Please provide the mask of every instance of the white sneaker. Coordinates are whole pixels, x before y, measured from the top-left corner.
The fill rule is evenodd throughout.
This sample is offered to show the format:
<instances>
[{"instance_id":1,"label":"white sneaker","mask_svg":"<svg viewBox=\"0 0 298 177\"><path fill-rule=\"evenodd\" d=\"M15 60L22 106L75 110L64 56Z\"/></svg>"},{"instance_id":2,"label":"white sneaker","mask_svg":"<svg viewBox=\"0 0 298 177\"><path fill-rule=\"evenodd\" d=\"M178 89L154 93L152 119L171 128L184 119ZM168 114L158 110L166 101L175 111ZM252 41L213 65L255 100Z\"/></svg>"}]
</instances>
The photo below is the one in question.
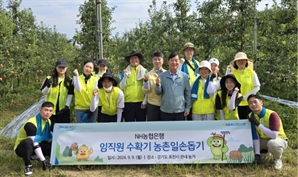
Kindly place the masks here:
<instances>
[{"instance_id":1,"label":"white sneaker","mask_svg":"<svg viewBox=\"0 0 298 177\"><path fill-rule=\"evenodd\" d=\"M278 170L280 170L282 167L282 160L280 159L276 159L278 160L274 160L274 168Z\"/></svg>"},{"instance_id":2,"label":"white sneaker","mask_svg":"<svg viewBox=\"0 0 298 177\"><path fill-rule=\"evenodd\" d=\"M266 153L261 153L261 158L262 160L266 160L270 158L269 157L272 155L269 151Z\"/></svg>"}]
</instances>

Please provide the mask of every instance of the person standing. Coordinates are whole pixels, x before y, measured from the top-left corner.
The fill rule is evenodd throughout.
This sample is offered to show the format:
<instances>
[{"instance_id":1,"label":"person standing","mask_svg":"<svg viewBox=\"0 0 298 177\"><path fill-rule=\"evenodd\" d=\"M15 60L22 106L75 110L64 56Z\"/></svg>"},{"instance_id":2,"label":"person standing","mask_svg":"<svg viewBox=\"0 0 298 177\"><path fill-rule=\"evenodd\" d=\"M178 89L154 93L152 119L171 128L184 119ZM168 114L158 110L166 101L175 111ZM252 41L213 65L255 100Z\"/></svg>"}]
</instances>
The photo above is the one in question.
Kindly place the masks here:
<instances>
[{"instance_id":1,"label":"person standing","mask_svg":"<svg viewBox=\"0 0 298 177\"><path fill-rule=\"evenodd\" d=\"M98 79L99 80L102 76L104 73L108 72L108 61L104 59L100 60L99 60L96 67L93 69L96 70L92 72L92 75ZM98 113L97 120L99 123L100 119L100 115L102 114L100 114L102 106L101 102L99 102L98 105Z\"/></svg>"},{"instance_id":2,"label":"person standing","mask_svg":"<svg viewBox=\"0 0 298 177\"><path fill-rule=\"evenodd\" d=\"M192 108L192 119L195 120L214 120L214 111L215 113L214 104L214 95L216 91L215 89L215 85L210 79L210 75L211 71L210 64L207 60L203 60L200 65L198 69L199 75L195 81L192 86L191 92Z\"/></svg>"},{"instance_id":3,"label":"person standing","mask_svg":"<svg viewBox=\"0 0 298 177\"><path fill-rule=\"evenodd\" d=\"M92 60L88 60L84 62L83 69L83 74L79 75L79 73L77 69L74 70L74 78L73 76L75 91L74 89L75 99L75 110L76 122L79 123L85 123L89 122L90 123L94 123L96 119L98 110L97 109L92 113L90 110L90 106L92 98L93 92L93 90L97 88L97 85L98 79L91 74L94 68L94 65ZM87 114L88 116L85 115Z\"/></svg>"},{"instance_id":4,"label":"person standing","mask_svg":"<svg viewBox=\"0 0 298 177\"><path fill-rule=\"evenodd\" d=\"M74 88L73 86L71 77L69 75L68 71L67 62L64 60L58 60L56 63L55 67L51 76L47 76L43 83L41 88L40 90L42 91L43 95L46 95L46 101L52 102L54 104L54 108L53 113L50 119L51 119L52 123L70 123L70 109L69 109L73 96L74 92Z\"/></svg>"},{"instance_id":5,"label":"person standing","mask_svg":"<svg viewBox=\"0 0 298 177\"><path fill-rule=\"evenodd\" d=\"M153 68L150 72L145 74L144 76L144 80L142 89L147 95L147 107L146 105L147 111L147 120L150 121L160 121L160 111L161 99L161 95L157 95L155 92L156 82L156 80L159 76L161 74L167 70L163 69L164 57L163 53L159 52L154 52L152 58Z\"/></svg>"},{"instance_id":6,"label":"person standing","mask_svg":"<svg viewBox=\"0 0 298 177\"><path fill-rule=\"evenodd\" d=\"M93 96L90 108L91 112L93 112L97 109L98 102L101 102L102 106L102 107L101 111L97 114L100 114L98 122L121 122L122 114L124 106L124 96L123 91L119 88L117 86L117 82L113 77L111 73L107 72L102 75L102 76L99 80L98 85L98 89L93 90Z\"/></svg>"},{"instance_id":7,"label":"person standing","mask_svg":"<svg viewBox=\"0 0 298 177\"><path fill-rule=\"evenodd\" d=\"M238 52L235 56L235 57L233 61L233 65L235 69L231 73L235 76L237 80L241 85L240 91L243 96L243 100L240 103L238 107L238 112L240 120L241 119L247 119L247 115L251 112L248 105L247 99L250 94L256 94L260 89L260 83L257 75L255 71L252 69L247 68L248 66L248 59L246 54L242 52Z\"/></svg>"},{"instance_id":8,"label":"person standing","mask_svg":"<svg viewBox=\"0 0 298 177\"><path fill-rule=\"evenodd\" d=\"M181 51L184 55L184 61L181 66L181 71L185 73L189 76L189 81L190 85L192 85L196 79L198 74L197 71L199 66L199 62L194 58L194 54L198 51L197 50L192 42L187 42L184 46L182 50ZM192 110L190 110L190 114L187 116L187 120L192 120Z\"/></svg>"},{"instance_id":9,"label":"person standing","mask_svg":"<svg viewBox=\"0 0 298 177\"><path fill-rule=\"evenodd\" d=\"M23 159L25 166L24 172L25 176L31 176L33 173L33 167L31 161L31 156L36 155L42 163L43 170L51 169L51 165L49 161L45 159L45 156L50 156L51 152L52 136L53 126L50 119L54 110L54 104L50 102L44 102L41 106L40 112L35 116L27 120L25 124L21 128L19 132L14 146L14 150L17 155Z\"/></svg>"},{"instance_id":10,"label":"person standing","mask_svg":"<svg viewBox=\"0 0 298 177\"><path fill-rule=\"evenodd\" d=\"M124 108L123 117L125 118L125 122L142 121L146 121L146 104L147 100L145 99L145 95L142 89L143 82L145 73L147 73L147 71L140 63L144 61L144 57L140 53L133 51L124 59L130 63L125 70L122 71L121 76L120 82L119 86L124 92L125 107Z\"/></svg>"},{"instance_id":11,"label":"person standing","mask_svg":"<svg viewBox=\"0 0 298 177\"><path fill-rule=\"evenodd\" d=\"M220 80L220 82L221 90L217 92L215 100L215 106L216 110L219 110L220 116L220 120L239 120L238 111L238 106L241 101L242 101L243 97L241 93L239 93L239 88L240 90L241 85L233 74L229 74L225 76Z\"/></svg>"},{"instance_id":12,"label":"person standing","mask_svg":"<svg viewBox=\"0 0 298 177\"><path fill-rule=\"evenodd\" d=\"M256 159L259 164L261 161L260 154L260 150L269 151L264 156L268 157L272 154L274 161L274 168L280 170L282 167L282 157L283 151L287 148L288 144L288 139L284 131L283 125L282 121L277 113L264 107L263 106L263 101L259 95L251 94L248 98L249 107L252 111L248 116L250 122L252 123L253 129L253 137L257 138L253 138L255 154ZM258 136L254 136L255 132Z\"/></svg>"},{"instance_id":13,"label":"person standing","mask_svg":"<svg viewBox=\"0 0 298 177\"><path fill-rule=\"evenodd\" d=\"M156 80L156 84L155 91L157 95L161 95L161 102L160 111L161 121L181 121L185 120L185 116L189 114L191 106L190 93L191 91L189 81L189 76L185 73L179 70L178 69L180 62L179 57L177 53L171 53L168 58L169 70L162 73Z\"/></svg>"}]
</instances>

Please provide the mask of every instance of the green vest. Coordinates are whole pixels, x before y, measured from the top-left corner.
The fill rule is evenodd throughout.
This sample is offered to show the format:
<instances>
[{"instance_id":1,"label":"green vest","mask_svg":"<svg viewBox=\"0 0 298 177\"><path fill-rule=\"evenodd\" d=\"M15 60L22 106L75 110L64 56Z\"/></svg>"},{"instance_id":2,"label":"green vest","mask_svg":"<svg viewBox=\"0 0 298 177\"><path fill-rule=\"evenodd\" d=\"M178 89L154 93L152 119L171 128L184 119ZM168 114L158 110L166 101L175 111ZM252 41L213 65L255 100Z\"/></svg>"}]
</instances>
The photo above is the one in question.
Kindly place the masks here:
<instances>
[{"instance_id":1,"label":"green vest","mask_svg":"<svg viewBox=\"0 0 298 177\"><path fill-rule=\"evenodd\" d=\"M81 75L77 77L79 77L79 81L82 89L81 92L79 92L75 89L74 88L75 100L75 109L82 110L89 110L93 94L93 90L95 89L95 85L97 81L98 80L94 77L92 75L88 81L87 80L87 85L85 82L84 77L85 79L84 75Z\"/></svg>"},{"instance_id":2,"label":"green vest","mask_svg":"<svg viewBox=\"0 0 298 177\"><path fill-rule=\"evenodd\" d=\"M234 110L230 110L229 111L228 106L230 103L231 99L232 98L227 95L226 98L226 106L222 109L224 113L225 120L239 120L238 111L238 105ZM222 96L222 91L218 91L218 93L217 93L220 98L220 101ZM241 97L242 96L241 93L238 93L237 97L236 99Z\"/></svg>"},{"instance_id":3,"label":"green vest","mask_svg":"<svg viewBox=\"0 0 298 177\"><path fill-rule=\"evenodd\" d=\"M117 114L118 107L117 106L117 102L120 89L117 87L113 87L112 92L110 92L110 96L108 96L108 93L102 88L100 88L98 93L99 95L100 102L102 103L102 107L101 112L108 115L112 116Z\"/></svg>"},{"instance_id":4,"label":"green vest","mask_svg":"<svg viewBox=\"0 0 298 177\"><path fill-rule=\"evenodd\" d=\"M62 109L65 107L68 94L68 90L64 85L64 80L66 79L63 79L59 85L59 79L58 81L58 85L55 87L50 86L50 90L46 97L46 101L50 102L54 104L53 114L55 115L56 113L56 111L58 98L59 95L59 108ZM52 76L47 76L48 79L52 78L50 77Z\"/></svg>"},{"instance_id":5,"label":"green vest","mask_svg":"<svg viewBox=\"0 0 298 177\"><path fill-rule=\"evenodd\" d=\"M258 115L257 115L252 112L251 112L249 116L251 117L253 113L254 115L254 116L260 123L261 124L267 128L269 128L269 120L270 116L273 112L272 110L266 109L266 112L264 117L263 118L259 118ZM287 137L284 131L283 126L281 119L279 119L280 123L280 128L278 132L278 138L287 139ZM265 134L256 126L255 126L260 138L269 139L271 138L269 137Z\"/></svg>"},{"instance_id":6,"label":"green vest","mask_svg":"<svg viewBox=\"0 0 298 177\"><path fill-rule=\"evenodd\" d=\"M203 87L204 85L201 79L200 78L199 84L198 91L197 93L198 97L196 101L193 101L192 108L192 113L197 114L210 114L215 112L214 99L214 97L206 98L204 98L204 91Z\"/></svg>"},{"instance_id":7,"label":"green vest","mask_svg":"<svg viewBox=\"0 0 298 177\"><path fill-rule=\"evenodd\" d=\"M254 70L246 68L245 68L243 72L242 72L238 69L232 71L232 74L234 74L238 82L241 84L240 91L241 94L244 95L250 92L254 87L253 80ZM239 106L248 106L248 101L243 99L240 103Z\"/></svg>"},{"instance_id":8,"label":"green vest","mask_svg":"<svg viewBox=\"0 0 298 177\"><path fill-rule=\"evenodd\" d=\"M35 116L33 117L29 119L28 119L26 123L22 125L22 127L21 127L17 137L16 142L15 140L14 150L16 149L20 142L28 138L27 134L24 128L24 127L26 124L27 123L31 123L35 125L36 129L37 127L36 118ZM47 121L49 121L50 126L51 124L51 120L49 119L46 121L41 120L43 121L41 121L42 127L42 131L43 131Z\"/></svg>"},{"instance_id":9,"label":"green vest","mask_svg":"<svg viewBox=\"0 0 298 177\"><path fill-rule=\"evenodd\" d=\"M127 77L126 80L126 86L124 90L124 98L125 102L130 102L134 103L138 102L142 102L144 99L145 94L144 93L142 90L143 82L143 78L142 80L138 80L136 79L137 73L139 71L137 71L139 67L131 67L131 72L130 77Z\"/></svg>"}]
</instances>

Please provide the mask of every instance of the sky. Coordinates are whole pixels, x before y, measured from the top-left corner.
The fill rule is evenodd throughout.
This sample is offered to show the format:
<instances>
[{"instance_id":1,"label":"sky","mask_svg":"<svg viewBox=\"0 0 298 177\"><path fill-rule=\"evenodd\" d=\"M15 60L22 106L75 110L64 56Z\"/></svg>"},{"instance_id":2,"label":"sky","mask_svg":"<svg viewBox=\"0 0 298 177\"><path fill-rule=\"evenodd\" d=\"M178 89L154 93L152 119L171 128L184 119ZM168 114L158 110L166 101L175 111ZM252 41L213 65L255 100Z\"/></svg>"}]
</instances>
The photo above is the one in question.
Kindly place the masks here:
<instances>
[{"instance_id":1,"label":"sky","mask_svg":"<svg viewBox=\"0 0 298 177\"><path fill-rule=\"evenodd\" d=\"M84 3L84 0L22 0L20 8L22 9L27 8L31 8L36 19L38 24L42 21L46 25L51 28L55 26L58 32L66 34L68 38L72 38L75 34L75 29L79 29L80 27L76 22L78 19L77 15L79 14L78 9L80 5ZM111 32L114 36L117 32L120 35L129 30L135 27L137 23L141 21L145 22L149 18L148 13L149 5L152 5L152 0L107 0L109 7L117 6L113 14L113 20L116 20L111 26L117 28ZM266 5L264 4L269 4L269 8L273 4L273 0L263 0L258 4L257 9L264 9ZM195 0L191 0L192 7L191 10L195 11L196 7ZM156 0L158 9L159 10L161 3L165 0ZM6 8L7 5L6 0L2 0L4 1L3 7ZM176 0L167 0L168 5Z\"/></svg>"}]
</instances>

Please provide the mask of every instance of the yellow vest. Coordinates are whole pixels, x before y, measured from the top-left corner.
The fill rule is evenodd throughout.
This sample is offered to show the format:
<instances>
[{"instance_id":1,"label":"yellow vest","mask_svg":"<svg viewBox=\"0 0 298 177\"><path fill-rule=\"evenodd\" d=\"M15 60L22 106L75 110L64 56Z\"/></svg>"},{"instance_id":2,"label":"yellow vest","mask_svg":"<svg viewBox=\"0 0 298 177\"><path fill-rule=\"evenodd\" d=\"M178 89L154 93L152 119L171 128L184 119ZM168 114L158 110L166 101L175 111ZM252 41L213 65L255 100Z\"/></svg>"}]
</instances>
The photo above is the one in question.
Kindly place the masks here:
<instances>
[{"instance_id":1,"label":"yellow vest","mask_svg":"<svg viewBox=\"0 0 298 177\"><path fill-rule=\"evenodd\" d=\"M90 109L91 99L92 101L93 90L95 89L95 85L97 81L97 79L93 76L91 76L89 80L88 80L86 85L84 80L85 76L84 75L80 75L79 77L79 81L82 89L81 92L79 92L75 89L74 88L75 100L75 109L82 110L88 110Z\"/></svg>"},{"instance_id":2,"label":"yellow vest","mask_svg":"<svg viewBox=\"0 0 298 177\"><path fill-rule=\"evenodd\" d=\"M36 118L35 116L33 117L28 119L27 122L24 124L23 125L20 130L17 137L16 142L15 140L14 150L16 149L20 142L28 138L27 134L24 128L24 127L26 124L27 123L31 123L35 125L36 129L37 127ZM46 121L41 120L43 121L41 121L42 125L42 131L44 131L44 127L45 127L47 121L48 121L50 126L51 124L51 120L49 119Z\"/></svg>"},{"instance_id":3,"label":"yellow vest","mask_svg":"<svg viewBox=\"0 0 298 177\"><path fill-rule=\"evenodd\" d=\"M50 90L46 97L46 101L50 102L54 104L53 115L57 114L56 113L56 110L58 98L58 94L59 96L59 108L62 109L65 107L68 94L68 90L64 85L64 80L66 79L63 79L60 84L60 87L59 84L60 81L58 79L58 85L55 87L50 86ZM50 77L52 76L47 76L48 79L52 78ZM60 96L59 94L60 92Z\"/></svg>"},{"instance_id":4,"label":"yellow vest","mask_svg":"<svg viewBox=\"0 0 298 177\"><path fill-rule=\"evenodd\" d=\"M231 100L231 96L230 98L227 94L226 99L226 105L223 109L225 120L239 120L238 111L238 105L234 110L230 110L229 111L228 106ZM222 96L222 91L218 91L218 93L217 93L220 98L220 101ZM238 98L240 98L242 96L241 93L238 93L237 99ZM217 115L216 118L218 118ZM219 118L220 120L220 117Z\"/></svg>"},{"instance_id":5,"label":"yellow vest","mask_svg":"<svg viewBox=\"0 0 298 177\"><path fill-rule=\"evenodd\" d=\"M126 86L124 90L124 98L125 102L130 102L134 103L138 102L142 102L144 99L145 94L144 93L142 90L143 83L143 79L141 80L137 80L136 77L138 70L139 67L131 67L131 72L130 77L127 77L126 80Z\"/></svg>"},{"instance_id":6,"label":"yellow vest","mask_svg":"<svg viewBox=\"0 0 298 177\"><path fill-rule=\"evenodd\" d=\"M148 83L150 88L150 89L147 90L142 87L143 92L147 93L148 97L148 103L152 105L159 106L161 105L161 95L157 95L155 92L156 82L157 77L158 79L158 73L157 75L154 68L147 74L149 74L149 78L147 82L150 82ZM163 71L163 72L167 70L162 69Z\"/></svg>"},{"instance_id":7,"label":"yellow vest","mask_svg":"<svg viewBox=\"0 0 298 177\"><path fill-rule=\"evenodd\" d=\"M214 97L207 98L204 98L204 91L203 87L204 85L201 79L200 78L199 84L198 91L197 93L198 97L196 101L193 101L192 108L192 113L197 114L210 114L215 112L214 99Z\"/></svg>"},{"instance_id":8,"label":"yellow vest","mask_svg":"<svg viewBox=\"0 0 298 177\"><path fill-rule=\"evenodd\" d=\"M112 116L117 114L118 107L117 106L117 102L119 93L121 90L117 87L113 87L112 92L110 92L110 97L109 94L102 88L100 88L98 94L99 94L100 102L102 103L102 107L101 112L108 115Z\"/></svg>"},{"instance_id":9,"label":"yellow vest","mask_svg":"<svg viewBox=\"0 0 298 177\"><path fill-rule=\"evenodd\" d=\"M266 112L264 117L263 118L259 118L258 115L257 115L252 112L250 113L249 117L251 117L253 113L254 115L254 116L260 123L261 124L267 128L269 128L269 119L272 112L273 114L273 111L268 109L266 109ZM279 119L280 124L280 128L278 132L278 138L287 139L287 137L284 131L283 126L281 119ZM260 138L268 139L272 139L269 137L265 134L256 126L255 126Z\"/></svg>"},{"instance_id":10,"label":"yellow vest","mask_svg":"<svg viewBox=\"0 0 298 177\"><path fill-rule=\"evenodd\" d=\"M241 94L244 95L250 92L254 87L253 80L254 70L246 68L245 68L243 72L242 72L238 69L232 71L232 74L234 74L238 82L241 84L240 91ZM248 101L243 99L240 103L239 106L248 106Z\"/></svg>"},{"instance_id":11,"label":"yellow vest","mask_svg":"<svg viewBox=\"0 0 298 177\"><path fill-rule=\"evenodd\" d=\"M189 79L190 77L189 82L191 86L195 81L197 76L195 75L193 70L187 63L187 68L189 75ZM194 68L195 68L195 64L190 60L189 62L193 67ZM196 61L198 66L199 66L199 62L197 61Z\"/></svg>"}]
</instances>

